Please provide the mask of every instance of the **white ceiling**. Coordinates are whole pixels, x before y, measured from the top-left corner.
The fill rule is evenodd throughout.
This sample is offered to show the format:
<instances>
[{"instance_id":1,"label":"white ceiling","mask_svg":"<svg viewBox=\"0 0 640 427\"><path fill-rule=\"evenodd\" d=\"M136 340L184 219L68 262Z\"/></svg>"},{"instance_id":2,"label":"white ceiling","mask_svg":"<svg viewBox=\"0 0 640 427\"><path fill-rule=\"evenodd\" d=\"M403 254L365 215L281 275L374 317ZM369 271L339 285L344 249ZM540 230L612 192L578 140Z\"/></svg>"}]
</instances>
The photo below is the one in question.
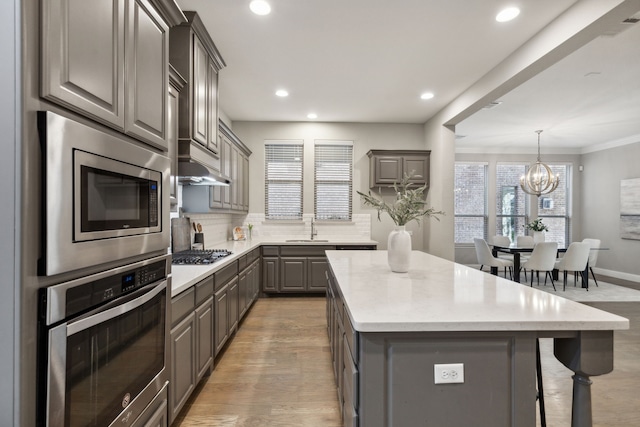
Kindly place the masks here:
<instances>
[{"instance_id":1,"label":"white ceiling","mask_svg":"<svg viewBox=\"0 0 640 427\"><path fill-rule=\"evenodd\" d=\"M502 0L471 1L467 0L271 0L272 14L258 17L248 10L249 0L176 0L181 8L198 12L227 64L220 74L219 92L221 108L232 121L310 121L305 117L310 111L319 115L316 121L335 122L423 123L573 4L576 0L511 1L521 7L521 16L508 23L497 23L493 17L506 3ZM458 140L457 146L484 149L535 145L535 129L543 129L542 144L571 149L640 134L640 23L615 37L598 39L500 99L504 104L489 110L482 110L459 124L455 134L466 136ZM290 92L288 98L277 98L274 93L282 87ZM420 100L419 95L427 90L436 94L432 100Z\"/></svg>"}]
</instances>

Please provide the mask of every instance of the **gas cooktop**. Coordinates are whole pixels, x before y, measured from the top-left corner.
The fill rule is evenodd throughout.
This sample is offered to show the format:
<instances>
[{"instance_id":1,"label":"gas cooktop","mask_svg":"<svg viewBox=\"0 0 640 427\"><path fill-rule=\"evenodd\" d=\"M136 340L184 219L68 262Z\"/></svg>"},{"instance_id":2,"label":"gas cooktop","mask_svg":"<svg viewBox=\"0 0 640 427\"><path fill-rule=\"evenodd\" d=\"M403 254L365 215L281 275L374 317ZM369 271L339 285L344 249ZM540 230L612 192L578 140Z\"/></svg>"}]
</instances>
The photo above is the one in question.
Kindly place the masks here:
<instances>
[{"instance_id":1,"label":"gas cooktop","mask_svg":"<svg viewBox=\"0 0 640 427\"><path fill-rule=\"evenodd\" d=\"M173 254L172 264L181 265L198 265L211 264L227 256L232 254L232 252L224 249L212 249L208 250L187 250L178 252Z\"/></svg>"}]
</instances>

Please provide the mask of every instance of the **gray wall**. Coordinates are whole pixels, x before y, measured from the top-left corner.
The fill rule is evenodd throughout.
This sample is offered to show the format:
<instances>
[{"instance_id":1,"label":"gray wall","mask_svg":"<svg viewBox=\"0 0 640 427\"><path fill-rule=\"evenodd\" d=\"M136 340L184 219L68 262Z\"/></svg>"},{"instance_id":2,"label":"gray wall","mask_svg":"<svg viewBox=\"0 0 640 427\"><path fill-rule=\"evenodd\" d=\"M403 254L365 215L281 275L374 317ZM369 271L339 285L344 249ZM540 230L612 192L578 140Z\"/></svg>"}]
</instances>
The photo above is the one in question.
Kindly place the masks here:
<instances>
[{"instance_id":1,"label":"gray wall","mask_svg":"<svg viewBox=\"0 0 640 427\"><path fill-rule=\"evenodd\" d=\"M313 144L315 139L344 140L354 140L354 168L353 189L363 192L369 191L369 159L366 153L371 149L425 149L423 126L418 124L323 123L309 122L247 122L235 121L233 125L233 131L252 152L250 160L250 213L264 213L264 140L275 139L304 140L305 146L303 204L304 213L309 214L313 213ZM364 206L357 195L353 198L353 212L357 214L372 213L372 228L371 237L380 243L379 248L386 249L388 235L394 225L387 215L383 214L379 223L377 219L377 212ZM407 228L412 234L412 247L421 251L424 247L423 234L419 225L413 222ZM384 198L391 199L391 195Z\"/></svg>"},{"instance_id":2,"label":"gray wall","mask_svg":"<svg viewBox=\"0 0 640 427\"><path fill-rule=\"evenodd\" d=\"M19 241L16 234L20 227L19 204L20 116L20 101L19 96L20 80L20 0L10 0L3 3L3 12L0 16L0 55L2 62L0 69L0 80L5 82L2 86L0 100L0 127L3 131L3 154L0 158L0 198L6 205L0 212L0 250L3 255L0 259L0 269L3 278L0 296L0 347L0 403L0 426L19 426L16 410L20 402L17 398L19 388L16 364L19 359L18 345L19 329L17 321L19 309Z\"/></svg>"},{"instance_id":3,"label":"gray wall","mask_svg":"<svg viewBox=\"0 0 640 427\"><path fill-rule=\"evenodd\" d=\"M596 269L603 270L602 274L611 275L611 271L635 275L635 277L627 277L623 274L619 278L640 282L640 265L638 261L640 254L640 240L620 239L620 180L636 178L640 178L640 136L636 136L639 142L614 148L582 154L582 164L584 168L582 175L582 200L579 208L583 212L582 229L582 237L596 238L602 240L602 246L610 248L610 251L601 251L599 255Z\"/></svg>"}]
</instances>

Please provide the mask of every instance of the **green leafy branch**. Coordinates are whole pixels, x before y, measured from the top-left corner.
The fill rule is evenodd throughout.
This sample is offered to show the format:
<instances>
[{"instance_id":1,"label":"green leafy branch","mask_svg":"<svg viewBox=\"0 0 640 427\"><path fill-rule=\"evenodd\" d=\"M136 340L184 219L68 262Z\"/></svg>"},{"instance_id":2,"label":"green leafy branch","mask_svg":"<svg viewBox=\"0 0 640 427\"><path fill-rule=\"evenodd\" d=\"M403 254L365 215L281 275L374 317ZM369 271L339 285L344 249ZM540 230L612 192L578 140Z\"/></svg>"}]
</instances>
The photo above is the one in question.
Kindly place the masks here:
<instances>
[{"instance_id":1,"label":"green leafy branch","mask_svg":"<svg viewBox=\"0 0 640 427\"><path fill-rule=\"evenodd\" d=\"M420 187L413 189L410 188L410 179L412 175L406 174L401 182L393 185L396 195L395 201L390 205L384 201L373 196L370 190L367 194L357 191L366 206L370 206L377 210L378 220L381 220L381 212L386 212L397 226L403 226L413 220L419 223L421 217L433 217L439 221L438 215L445 215L445 213L426 206L424 199L424 192L426 189L426 184Z\"/></svg>"}]
</instances>

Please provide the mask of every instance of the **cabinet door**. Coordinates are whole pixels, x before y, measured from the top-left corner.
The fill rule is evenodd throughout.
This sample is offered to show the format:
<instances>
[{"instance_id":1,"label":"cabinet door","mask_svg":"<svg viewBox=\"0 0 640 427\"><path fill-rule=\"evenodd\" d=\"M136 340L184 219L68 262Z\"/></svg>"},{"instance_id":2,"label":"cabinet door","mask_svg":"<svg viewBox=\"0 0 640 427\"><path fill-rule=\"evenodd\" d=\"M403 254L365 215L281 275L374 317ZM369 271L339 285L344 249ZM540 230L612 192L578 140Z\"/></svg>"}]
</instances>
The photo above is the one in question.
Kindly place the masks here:
<instances>
[{"instance_id":1,"label":"cabinet door","mask_svg":"<svg viewBox=\"0 0 640 427\"><path fill-rule=\"evenodd\" d=\"M126 84L125 89L127 94L125 132L163 150L167 150L167 100L169 52L169 28L147 0L129 0L126 44Z\"/></svg>"},{"instance_id":2,"label":"cabinet door","mask_svg":"<svg viewBox=\"0 0 640 427\"><path fill-rule=\"evenodd\" d=\"M242 156L243 162L242 189L243 187L243 206L242 210L249 213L249 185L250 181L249 174L249 158L245 156Z\"/></svg>"},{"instance_id":3,"label":"cabinet door","mask_svg":"<svg viewBox=\"0 0 640 427\"><path fill-rule=\"evenodd\" d=\"M404 173L408 174L412 174L412 179L411 177L410 182L421 185L428 183L429 175L429 156L407 156L403 158L403 163Z\"/></svg>"},{"instance_id":4,"label":"cabinet door","mask_svg":"<svg viewBox=\"0 0 640 427\"><path fill-rule=\"evenodd\" d=\"M215 355L217 355L227 341L229 329L228 292L227 293L228 288L226 286L215 293L214 300L215 326Z\"/></svg>"},{"instance_id":5,"label":"cabinet door","mask_svg":"<svg viewBox=\"0 0 640 427\"><path fill-rule=\"evenodd\" d=\"M239 210L238 199L239 196L238 191L238 181L239 159L239 151L235 146L231 146L231 178L232 182L229 188L231 192L231 209L235 210Z\"/></svg>"},{"instance_id":6,"label":"cabinet door","mask_svg":"<svg viewBox=\"0 0 640 427\"><path fill-rule=\"evenodd\" d=\"M280 290L283 291L292 291L299 292L305 290L306 278L306 273L307 259L304 257L281 257L281 269Z\"/></svg>"},{"instance_id":7,"label":"cabinet door","mask_svg":"<svg viewBox=\"0 0 640 427\"><path fill-rule=\"evenodd\" d=\"M193 61L192 96L192 138L207 148L208 140L208 122L207 118L208 112L208 81L209 55L198 37L194 33L193 38Z\"/></svg>"},{"instance_id":8,"label":"cabinet door","mask_svg":"<svg viewBox=\"0 0 640 427\"><path fill-rule=\"evenodd\" d=\"M317 258L308 258L308 271L307 290L311 291L326 292L326 282L327 284L326 274L328 270L328 260L324 257L319 257Z\"/></svg>"},{"instance_id":9,"label":"cabinet door","mask_svg":"<svg viewBox=\"0 0 640 427\"><path fill-rule=\"evenodd\" d=\"M197 382L201 379L212 365L213 361L213 338L214 334L213 327L214 323L213 314L213 297L210 297L195 310L197 335L196 352Z\"/></svg>"},{"instance_id":10,"label":"cabinet door","mask_svg":"<svg viewBox=\"0 0 640 427\"><path fill-rule=\"evenodd\" d=\"M403 171L402 157L389 157L375 156L375 185L389 185L398 182L402 179Z\"/></svg>"},{"instance_id":11,"label":"cabinet door","mask_svg":"<svg viewBox=\"0 0 640 427\"><path fill-rule=\"evenodd\" d=\"M208 149L215 153L218 153L218 104L218 74L213 61L209 59L208 66L207 98L208 110L207 116L208 124L208 138L207 145Z\"/></svg>"},{"instance_id":12,"label":"cabinet door","mask_svg":"<svg viewBox=\"0 0 640 427\"><path fill-rule=\"evenodd\" d=\"M97 1L75 0L50 0L41 2L41 96L47 99L120 130L124 130L124 116L125 0L103 0Z\"/></svg>"},{"instance_id":13,"label":"cabinet door","mask_svg":"<svg viewBox=\"0 0 640 427\"><path fill-rule=\"evenodd\" d=\"M232 148L232 143L226 138L222 140L221 155L221 159L222 163L221 165L222 171L223 176L230 179L231 177ZM222 207L226 209L231 209L231 189L228 185L223 187L221 187L222 193Z\"/></svg>"},{"instance_id":14,"label":"cabinet door","mask_svg":"<svg viewBox=\"0 0 640 427\"><path fill-rule=\"evenodd\" d=\"M193 311L171 331L171 369L170 392L170 408L173 419L183 406L195 387L196 382L195 349L196 336L195 325L195 314Z\"/></svg>"},{"instance_id":15,"label":"cabinet door","mask_svg":"<svg viewBox=\"0 0 640 427\"><path fill-rule=\"evenodd\" d=\"M236 277L229 282L228 289L229 318L229 335L237 330L238 323L239 319L239 287L238 278Z\"/></svg>"},{"instance_id":16,"label":"cabinet door","mask_svg":"<svg viewBox=\"0 0 640 427\"><path fill-rule=\"evenodd\" d=\"M279 257L264 257L262 261L262 290L265 292L275 292L278 290L277 286L279 275Z\"/></svg>"},{"instance_id":17,"label":"cabinet door","mask_svg":"<svg viewBox=\"0 0 640 427\"><path fill-rule=\"evenodd\" d=\"M177 188L178 182L177 178L178 164L178 153L177 149L178 139L178 121L179 91L171 85L169 85L168 98L168 122L167 139L168 155L171 160L170 194L172 209L177 209Z\"/></svg>"},{"instance_id":18,"label":"cabinet door","mask_svg":"<svg viewBox=\"0 0 640 427\"><path fill-rule=\"evenodd\" d=\"M249 283L251 272L251 265L244 270L244 271L240 273L238 279L239 295L238 300L239 318L242 319L246 312L248 306L249 288L250 283Z\"/></svg>"}]
</instances>

